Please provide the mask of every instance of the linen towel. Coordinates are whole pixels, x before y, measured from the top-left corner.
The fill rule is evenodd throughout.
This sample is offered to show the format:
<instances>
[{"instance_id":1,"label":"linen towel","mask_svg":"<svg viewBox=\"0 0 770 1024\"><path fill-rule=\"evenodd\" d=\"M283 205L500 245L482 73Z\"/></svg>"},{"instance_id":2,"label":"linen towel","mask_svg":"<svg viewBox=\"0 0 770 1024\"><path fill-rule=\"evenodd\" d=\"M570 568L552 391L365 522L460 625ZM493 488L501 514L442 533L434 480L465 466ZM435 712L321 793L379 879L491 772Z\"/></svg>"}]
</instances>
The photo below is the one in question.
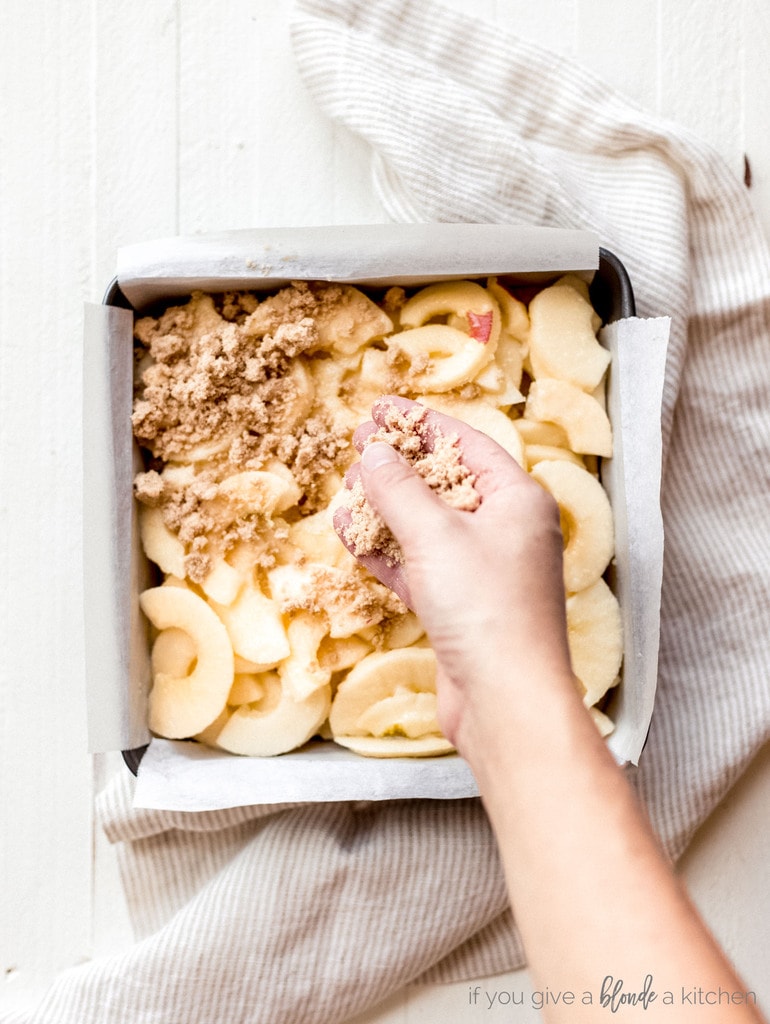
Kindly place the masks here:
<instances>
[{"instance_id":1,"label":"linen towel","mask_svg":"<svg viewBox=\"0 0 770 1024\"><path fill-rule=\"evenodd\" d=\"M636 108L589 73L528 43L428 2L300 0L292 35L300 71L321 109L372 144L375 189L394 220L508 222L591 228L627 263L642 316L674 316L664 399L664 514L666 540L659 689L650 737L634 781L670 854L678 858L693 833L770 735L770 560L764 519L770 472L770 256L745 193L718 156L687 133ZM139 943L124 955L84 965L63 974L34 1014L12 1018L19 1024L173 1024L310 1024L344 1021L416 977L436 981L492 974L522 964L522 951L509 910L493 840L479 801L245 808L198 814L132 810L130 777L125 773L102 794L97 805L108 837L120 847L122 872Z\"/></svg>"}]
</instances>

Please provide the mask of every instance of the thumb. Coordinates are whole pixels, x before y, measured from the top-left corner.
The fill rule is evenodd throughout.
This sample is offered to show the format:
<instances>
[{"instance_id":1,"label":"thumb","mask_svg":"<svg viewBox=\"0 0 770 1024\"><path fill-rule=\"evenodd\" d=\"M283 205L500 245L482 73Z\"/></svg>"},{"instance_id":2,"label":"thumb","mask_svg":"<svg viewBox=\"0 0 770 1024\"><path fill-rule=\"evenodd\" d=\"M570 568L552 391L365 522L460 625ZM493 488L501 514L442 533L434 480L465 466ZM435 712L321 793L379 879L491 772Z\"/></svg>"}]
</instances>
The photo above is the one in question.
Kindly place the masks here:
<instances>
[{"instance_id":1,"label":"thumb","mask_svg":"<svg viewBox=\"0 0 770 1024\"><path fill-rule=\"evenodd\" d=\"M447 507L420 476L392 446L384 442L374 442L363 449L360 463L361 481L368 500L385 521L404 551L409 552L418 538L433 530L435 517L446 514Z\"/></svg>"}]
</instances>

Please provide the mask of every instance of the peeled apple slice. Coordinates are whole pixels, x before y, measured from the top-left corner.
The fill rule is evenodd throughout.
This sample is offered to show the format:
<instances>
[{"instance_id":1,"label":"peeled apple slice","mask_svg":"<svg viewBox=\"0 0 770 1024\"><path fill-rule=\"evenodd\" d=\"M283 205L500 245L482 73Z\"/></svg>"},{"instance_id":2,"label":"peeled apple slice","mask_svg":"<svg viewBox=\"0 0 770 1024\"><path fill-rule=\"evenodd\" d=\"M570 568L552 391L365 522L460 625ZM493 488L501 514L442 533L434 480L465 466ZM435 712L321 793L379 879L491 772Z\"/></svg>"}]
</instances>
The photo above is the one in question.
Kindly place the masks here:
<instances>
[{"instance_id":1,"label":"peeled apple slice","mask_svg":"<svg viewBox=\"0 0 770 1024\"><path fill-rule=\"evenodd\" d=\"M259 701L264 697L264 685L260 681L260 674L244 673L235 673L234 682L228 695L227 704L235 706L252 703Z\"/></svg>"},{"instance_id":2,"label":"peeled apple slice","mask_svg":"<svg viewBox=\"0 0 770 1024\"><path fill-rule=\"evenodd\" d=\"M425 633L423 626L415 614L409 610L394 618L387 619L378 624L359 631L359 635L379 649L389 649L406 647L418 641Z\"/></svg>"},{"instance_id":3,"label":"peeled apple slice","mask_svg":"<svg viewBox=\"0 0 770 1024\"><path fill-rule=\"evenodd\" d=\"M140 596L140 607L152 624L160 631L179 629L189 635L195 650L196 659L193 670L185 676L161 672L155 674L149 698L149 727L152 732L170 739L188 738L201 731L214 720L224 707L234 676L232 647L226 629L215 613L202 598L185 588L160 586L143 592Z\"/></svg>"},{"instance_id":4,"label":"peeled apple slice","mask_svg":"<svg viewBox=\"0 0 770 1024\"><path fill-rule=\"evenodd\" d=\"M555 378L566 381L587 392L592 391L600 382L610 362L610 353L600 345L595 334L595 312L589 301L566 280L541 290L530 302L529 361L536 378Z\"/></svg>"},{"instance_id":5,"label":"peeled apple slice","mask_svg":"<svg viewBox=\"0 0 770 1024\"><path fill-rule=\"evenodd\" d=\"M254 757L268 757L288 752L301 746L317 733L327 716L331 701L331 687L327 686L314 691L306 700L296 701L286 692L277 673L270 672L257 676L264 695L257 701L232 709L228 707L215 725L197 738L204 742L235 754Z\"/></svg>"},{"instance_id":6,"label":"peeled apple slice","mask_svg":"<svg viewBox=\"0 0 770 1024\"><path fill-rule=\"evenodd\" d=\"M453 753L455 749L447 739L439 735L429 735L414 739L393 735L380 737L368 736L334 736L334 742L362 756L386 758L401 757L422 757L437 756Z\"/></svg>"},{"instance_id":7,"label":"peeled apple slice","mask_svg":"<svg viewBox=\"0 0 770 1024\"><path fill-rule=\"evenodd\" d=\"M612 429L607 415L595 398L570 383L560 380L545 378L531 382L524 411L525 419L555 423L563 429L567 436L570 449L580 454L588 453L606 457L612 456Z\"/></svg>"},{"instance_id":8,"label":"peeled apple slice","mask_svg":"<svg viewBox=\"0 0 770 1024\"><path fill-rule=\"evenodd\" d=\"M468 280L431 285L423 289L406 302L400 313L401 332L393 338L393 343L410 357L413 368L409 383L416 393L449 391L473 378L492 360L500 333L500 312L496 302L483 287ZM467 332L445 323L427 323L438 316L451 316L454 323L467 323ZM425 359L428 364L423 368L418 368Z\"/></svg>"},{"instance_id":9,"label":"peeled apple slice","mask_svg":"<svg viewBox=\"0 0 770 1024\"><path fill-rule=\"evenodd\" d=\"M488 290L500 307L503 330L508 332L515 339L526 344L528 340L530 325L530 318L525 304L514 296L494 278L490 278L487 285Z\"/></svg>"},{"instance_id":10,"label":"peeled apple slice","mask_svg":"<svg viewBox=\"0 0 770 1024\"><path fill-rule=\"evenodd\" d=\"M530 419L520 418L512 421L526 445L545 445L568 448L569 443L564 429L552 422L547 422Z\"/></svg>"},{"instance_id":11,"label":"peeled apple slice","mask_svg":"<svg viewBox=\"0 0 770 1024\"><path fill-rule=\"evenodd\" d=\"M301 550L311 562L315 562L339 568L347 569L356 564L354 558L341 541L334 528L329 507L300 519L289 527L289 537L293 545Z\"/></svg>"},{"instance_id":12,"label":"peeled apple slice","mask_svg":"<svg viewBox=\"0 0 770 1024\"><path fill-rule=\"evenodd\" d=\"M549 445L541 445L533 444L525 446L526 464L526 469L531 470L533 466L542 461L553 460L557 460L568 461L585 469L585 465L582 458L567 448Z\"/></svg>"},{"instance_id":13,"label":"peeled apple slice","mask_svg":"<svg viewBox=\"0 0 770 1024\"><path fill-rule=\"evenodd\" d=\"M351 354L370 342L379 339L393 331L393 323L389 316L362 292L353 286L341 285L342 295L341 302L333 304L329 311L321 309L315 318L321 344L345 355Z\"/></svg>"},{"instance_id":14,"label":"peeled apple slice","mask_svg":"<svg viewBox=\"0 0 770 1024\"><path fill-rule=\"evenodd\" d=\"M372 651L372 646L359 636L334 639L327 636L323 638L319 645L317 654L319 664L322 669L332 672L337 672L352 668L355 664Z\"/></svg>"},{"instance_id":15,"label":"peeled apple slice","mask_svg":"<svg viewBox=\"0 0 770 1024\"><path fill-rule=\"evenodd\" d=\"M224 625L235 653L246 660L261 665L273 665L290 655L290 646L279 610L273 601L255 587L246 584L235 601L227 606L212 602L213 609Z\"/></svg>"},{"instance_id":16,"label":"peeled apple slice","mask_svg":"<svg viewBox=\"0 0 770 1024\"><path fill-rule=\"evenodd\" d=\"M297 503L302 493L296 482L274 472L251 470L231 475L221 482L218 489L219 495L227 500L234 510L240 512L254 512L269 516L276 512L282 512Z\"/></svg>"},{"instance_id":17,"label":"peeled apple slice","mask_svg":"<svg viewBox=\"0 0 770 1024\"><path fill-rule=\"evenodd\" d=\"M200 585L205 594L213 600L222 605L229 605L235 600L244 581L244 575L228 563L223 556L215 560L212 568Z\"/></svg>"},{"instance_id":18,"label":"peeled apple slice","mask_svg":"<svg viewBox=\"0 0 770 1024\"><path fill-rule=\"evenodd\" d=\"M526 400L517 386L513 384L512 379L496 362L486 366L476 377L473 383L479 387L483 393L486 401L500 408L522 403ZM521 382L521 371L517 379ZM498 343L498 352L501 347Z\"/></svg>"},{"instance_id":19,"label":"peeled apple slice","mask_svg":"<svg viewBox=\"0 0 770 1024\"><path fill-rule=\"evenodd\" d=\"M617 600L603 579L599 579L591 586L567 597L566 606L569 647L573 671L585 688L584 703L588 706L595 704L617 681L623 654L623 644L621 614Z\"/></svg>"},{"instance_id":20,"label":"peeled apple slice","mask_svg":"<svg viewBox=\"0 0 770 1024\"><path fill-rule=\"evenodd\" d=\"M588 710L602 737L610 735L614 730L614 724L608 716L598 709L591 706Z\"/></svg>"},{"instance_id":21,"label":"peeled apple slice","mask_svg":"<svg viewBox=\"0 0 770 1024\"><path fill-rule=\"evenodd\" d=\"M436 656L430 648L411 647L370 654L360 661L339 685L329 717L331 730L335 740L341 744L369 756L420 756L423 747L425 754L447 752L453 748L440 734L435 720ZM382 735L383 732L398 733L404 721L411 735ZM363 737L380 740L374 744L357 742ZM429 698L430 707L426 715L425 697ZM372 736L372 728L380 735Z\"/></svg>"},{"instance_id":22,"label":"peeled apple slice","mask_svg":"<svg viewBox=\"0 0 770 1024\"><path fill-rule=\"evenodd\" d=\"M151 653L151 665L154 676L161 673L178 677L188 676L192 670L197 656L193 640L184 630L177 628L169 628L160 632L154 642Z\"/></svg>"},{"instance_id":23,"label":"peeled apple slice","mask_svg":"<svg viewBox=\"0 0 770 1024\"><path fill-rule=\"evenodd\" d=\"M524 355L521 344L506 331L502 331L500 337L495 355L495 360L512 386L518 391L521 385L522 380Z\"/></svg>"},{"instance_id":24,"label":"peeled apple slice","mask_svg":"<svg viewBox=\"0 0 770 1024\"><path fill-rule=\"evenodd\" d=\"M614 524L609 499L601 484L586 470L566 461L541 461L531 469L530 475L548 491L559 505L565 544L564 553L564 582L567 593L575 593L592 585L602 576L614 552Z\"/></svg>"},{"instance_id":25,"label":"peeled apple slice","mask_svg":"<svg viewBox=\"0 0 770 1024\"><path fill-rule=\"evenodd\" d=\"M278 670L282 683L287 694L297 701L303 700L320 688L327 686L330 682L332 669L319 663L319 645L328 632L328 619L324 613L316 614L303 610L294 613L287 626L287 637L290 648L289 656L279 664Z\"/></svg>"},{"instance_id":26,"label":"peeled apple slice","mask_svg":"<svg viewBox=\"0 0 770 1024\"><path fill-rule=\"evenodd\" d=\"M370 706L359 718L357 724L358 728L374 736L383 736L391 734L400 734L413 739L426 734L441 733L437 718L437 699L434 693L417 693L406 688L397 688L394 694Z\"/></svg>"},{"instance_id":27,"label":"peeled apple slice","mask_svg":"<svg viewBox=\"0 0 770 1024\"><path fill-rule=\"evenodd\" d=\"M425 368L412 370L409 377L411 387L416 393L431 392L445 392L461 385L474 377L487 363L489 357L482 344L455 328L441 324L431 324L398 334L394 343L409 356L413 366L419 366L423 359L427 361Z\"/></svg>"},{"instance_id":28,"label":"peeled apple slice","mask_svg":"<svg viewBox=\"0 0 770 1024\"><path fill-rule=\"evenodd\" d=\"M467 323L467 333L478 342L488 347L489 355L493 354L499 335L501 325L500 310L494 298L479 284L470 281L441 282L423 288L404 304L400 314L400 323L402 330L419 327L438 316L451 316Z\"/></svg>"},{"instance_id":29,"label":"peeled apple slice","mask_svg":"<svg viewBox=\"0 0 770 1024\"><path fill-rule=\"evenodd\" d=\"M183 544L176 535L165 525L161 508L141 505L139 515L141 543L146 556L166 574L182 578L186 575L184 563L185 549Z\"/></svg>"},{"instance_id":30,"label":"peeled apple slice","mask_svg":"<svg viewBox=\"0 0 770 1024\"><path fill-rule=\"evenodd\" d=\"M313 379L304 362L295 357L283 377L286 383L285 390L275 401L273 420L275 429L288 434L305 421L311 412L315 397L315 388Z\"/></svg>"}]
</instances>

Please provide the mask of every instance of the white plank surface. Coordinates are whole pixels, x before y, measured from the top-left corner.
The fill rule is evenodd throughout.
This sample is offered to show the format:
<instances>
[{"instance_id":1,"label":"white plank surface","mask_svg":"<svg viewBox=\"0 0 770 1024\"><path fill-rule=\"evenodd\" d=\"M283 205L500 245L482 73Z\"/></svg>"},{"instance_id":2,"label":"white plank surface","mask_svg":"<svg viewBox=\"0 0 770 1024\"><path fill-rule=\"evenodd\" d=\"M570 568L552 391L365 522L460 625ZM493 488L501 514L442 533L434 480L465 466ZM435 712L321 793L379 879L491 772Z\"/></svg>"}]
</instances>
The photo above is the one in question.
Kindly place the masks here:
<instances>
[{"instance_id":1,"label":"white plank surface","mask_svg":"<svg viewBox=\"0 0 770 1024\"><path fill-rule=\"evenodd\" d=\"M309 99L294 67L288 36L289 4L258 0L69 0L0 4L0 231L0 442L0 612L4 653L0 678L0 1007L36 998L56 972L83 959L123 947L131 939L112 852L92 828L92 790L121 765L115 758L100 758L94 771L85 750L82 674L79 353L82 301L100 299L113 272L118 245L163 235L256 225L375 222L384 218L369 184L369 155L363 144L326 120ZM765 0L743 0L727 7L708 0L482 0L451 0L449 7L474 12L592 67L635 100L679 121L711 141L740 176L746 152L753 170L753 197L770 236L770 93L766 60L770 47L770 12ZM685 860L684 873L705 915L749 982L770 1006L770 925L769 750L705 828ZM407 990L358 1024L408 1024L469 1019L468 985ZM486 981L487 989L527 991L526 972ZM537 1021L537 1012L518 1008L485 1014L492 1020Z\"/></svg>"},{"instance_id":2,"label":"white plank surface","mask_svg":"<svg viewBox=\"0 0 770 1024\"><path fill-rule=\"evenodd\" d=\"M0 335L3 344L0 377L2 452L0 456L0 546L1 556L0 619L4 634L0 690L0 802L2 817L0 861L0 978L10 987L42 984L54 971L89 956L91 941L91 774L83 717L81 582L79 350L82 296L90 288L90 156L89 7L32 2L14 11L4 4L0 13L2 124ZM60 58L69 52L72 65Z\"/></svg>"}]
</instances>

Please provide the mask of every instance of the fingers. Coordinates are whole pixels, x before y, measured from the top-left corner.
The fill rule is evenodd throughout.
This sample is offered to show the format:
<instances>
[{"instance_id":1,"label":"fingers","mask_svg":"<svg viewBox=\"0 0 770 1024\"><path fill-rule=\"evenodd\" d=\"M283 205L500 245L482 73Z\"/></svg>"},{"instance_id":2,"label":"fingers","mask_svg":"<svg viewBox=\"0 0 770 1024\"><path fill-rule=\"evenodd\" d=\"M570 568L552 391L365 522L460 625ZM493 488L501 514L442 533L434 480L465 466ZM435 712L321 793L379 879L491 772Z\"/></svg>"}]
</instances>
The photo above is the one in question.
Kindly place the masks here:
<instances>
[{"instance_id":1,"label":"fingers","mask_svg":"<svg viewBox=\"0 0 770 1024\"><path fill-rule=\"evenodd\" d=\"M406 605L414 612L414 607L406 576L406 570L404 564L394 564L375 552L365 555L356 554L355 546L347 540L347 530L351 523L351 514L348 508L341 506L335 510L333 517L333 525L340 539L345 546L372 575L397 594Z\"/></svg>"},{"instance_id":2,"label":"fingers","mask_svg":"<svg viewBox=\"0 0 770 1024\"><path fill-rule=\"evenodd\" d=\"M433 518L446 513L446 507L422 479L389 444L376 442L364 448L361 461L349 469L346 475L346 485L351 489L359 478L370 504L386 522L408 560L410 552L415 551L426 529L433 531ZM410 609L415 610L409 586L406 563L391 561L382 553L376 551L366 554L357 551L354 543L348 540L348 529L352 521L351 511L343 505L336 509L333 518L334 528L344 544L364 567L399 596Z\"/></svg>"},{"instance_id":3,"label":"fingers","mask_svg":"<svg viewBox=\"0 0 770 1024\"><path fill-rule=\"evenodd\" d=\"M424 447L426 451L432 451L434 439L437 434L458 437L464 463L476 476L475 486L483 499L498 491L516 484L526 486L532 484L527 474L504 449L486 435L467 424L448 415L428 409L425 415ZM372 434L380 428L387 426L388 410L394 406L406 413L415 408L426 408L418 402L399 396L387 395L377 400L372 407L372 420L360 425L353 436L354 444L359 452L364 451Z\"/></svg>"},{"instance_id":4,"label":"fingers","mask_svg":"<svg viewBox=\"0 0 770 1024\"><path fill-rule=\"evenodd\" d=\"M388 525L402 549L408 554L424 532L438 526L438 518L442 519L448 508L428 485L391 446L377 441L364 449L360 465L360 476L368 500Z\"/></svg>"}]
</instances>

